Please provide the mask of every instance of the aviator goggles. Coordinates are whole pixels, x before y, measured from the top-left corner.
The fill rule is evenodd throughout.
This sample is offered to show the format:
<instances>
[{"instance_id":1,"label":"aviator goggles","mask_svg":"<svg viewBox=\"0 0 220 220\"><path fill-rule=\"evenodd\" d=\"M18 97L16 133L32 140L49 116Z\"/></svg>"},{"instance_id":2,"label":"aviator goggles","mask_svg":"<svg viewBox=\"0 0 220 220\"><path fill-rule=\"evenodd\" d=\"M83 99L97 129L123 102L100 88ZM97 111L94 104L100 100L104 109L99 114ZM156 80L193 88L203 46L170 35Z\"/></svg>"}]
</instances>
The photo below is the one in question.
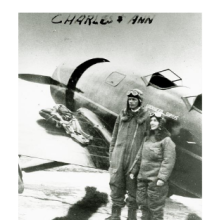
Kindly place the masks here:
<instances>
[{"instance_id":1,"label":"aviator goggles","mask_svg":"<svg viewBox=\"0 0 220 220\"><path fill-rule=\"evenodd\" d=\"M131 90L127 92L127 96L131 95L135 96L142 95L144 94L140 91L135 90Z\"/></svg>"},{"instance_id":2,"label":"aviator goggles","mask_svg":"<svg viewBox=\"0 0 220 220\"><path fill-rule=\"evenodd\" d=\"M153 112L149 114L151 118L152 117L155 116L155 117L160 118L162 118L164 114L160 112Z\"/></svg>"}]
</instances>

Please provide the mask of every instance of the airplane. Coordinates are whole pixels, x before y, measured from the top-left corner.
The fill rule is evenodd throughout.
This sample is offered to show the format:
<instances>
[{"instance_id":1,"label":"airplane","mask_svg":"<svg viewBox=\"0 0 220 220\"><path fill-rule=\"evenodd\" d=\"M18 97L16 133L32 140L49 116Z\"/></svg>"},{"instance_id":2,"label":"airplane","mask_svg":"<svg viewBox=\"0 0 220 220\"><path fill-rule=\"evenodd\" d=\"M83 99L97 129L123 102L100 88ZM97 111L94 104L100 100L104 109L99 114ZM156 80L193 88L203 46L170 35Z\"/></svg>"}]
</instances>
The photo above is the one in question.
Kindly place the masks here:
<instances>
[{"instance_id":1,"label":"airplane","mask_svg":"<svg viewBox=\"0 0 220 220\"><path fill-rule=\"evenodd\" d=\"M78 65L74 63L70 66L66 64L62 64L55 69L52 77L40 75L28 74L19 74L19 78L27 81L49 85L52 98L58 104L62 104L75 113L76 117L87 134L93 135L97 135L96 140L100 141L97 148L95 144L85 146L91 154L84 157L91 157L94 163L97 168L107 170L109 166L108 157L108 149L116 118L119 113L126 105L126 94L129 89L137 88L143 91L144 101L143 105L152 112L159 111L165 114L167 121L167 127L171 134L171 138L175 142L177 157L175 166L172 174L170 178L170 184L169 195L177 195L194 198L202 198L202 94L194 94L190 88L182 85L182 78L169 69L162 70L151 73L146 73L130 72L114 65L108 60L104 58L92 58ZM68 154L68 152L63 152L63 154Z\"/></svg>"}]
</instances>

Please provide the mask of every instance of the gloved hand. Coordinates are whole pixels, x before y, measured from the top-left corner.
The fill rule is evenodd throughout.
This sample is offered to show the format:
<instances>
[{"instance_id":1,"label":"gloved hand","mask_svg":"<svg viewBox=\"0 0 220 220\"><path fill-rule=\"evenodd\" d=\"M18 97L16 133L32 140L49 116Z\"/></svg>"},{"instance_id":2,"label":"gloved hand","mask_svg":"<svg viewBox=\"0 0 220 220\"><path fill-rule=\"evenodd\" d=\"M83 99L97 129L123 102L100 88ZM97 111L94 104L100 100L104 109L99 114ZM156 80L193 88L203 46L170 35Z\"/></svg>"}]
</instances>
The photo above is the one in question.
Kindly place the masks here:
<instances>
[{"instance_id":1,"label":"gloved hand","mask_svg":"<svg viewBox=\"0 0 220 220\"><path fill-rule=\"evenodd\" d=\"M156 185L159 186L163 186L164 185L164 181L163 181L159 179L159 181L158 179Z\"/></svg>"},{"instance_id":2,"label":"gloved hand","mask_svg":"<svg viewBox=\"0 0 220 220\"><path fill-rule=\"evenodd\" d=\"M131 173L129 176L131 179L134 179L134 174Z\"/></svg>"}]
</instances>

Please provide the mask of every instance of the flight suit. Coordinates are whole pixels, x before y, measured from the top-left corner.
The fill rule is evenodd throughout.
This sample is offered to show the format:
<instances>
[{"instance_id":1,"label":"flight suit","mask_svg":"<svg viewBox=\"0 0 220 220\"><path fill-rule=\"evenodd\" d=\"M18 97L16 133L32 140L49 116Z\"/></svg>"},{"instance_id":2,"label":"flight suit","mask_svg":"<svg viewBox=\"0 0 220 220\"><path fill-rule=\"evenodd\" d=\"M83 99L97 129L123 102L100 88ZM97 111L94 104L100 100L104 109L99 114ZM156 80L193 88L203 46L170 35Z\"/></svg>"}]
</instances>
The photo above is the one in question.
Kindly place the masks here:
<instances>
[{"instance_id":1,"label":"flight suit","mask_svg":"<svg viewBox=\"0 0 220 220\"><path fill-rule=\"evenodd\" d=\"M172 172L175 162L176 158L175 145L173 141L168 136L159 141L156 140L154 136L150 136L144 143L138 154L136 163L131 171L134 175L138 173L137 180L138 178L137 189L137 203L141 206L142 212L144 215L143 220L163 220L163 210L165 205L165 201L168 193L168 184L167 182ZM163 180L164 184L163 186L158 186L156 185L158 179Z\"/></svg>"},{"instance_id":2,"label":"flight suit","mask_svg":"<svg viewBox=\"0 0 220 220\"><path fill-rule=\"evenodd\" d=\"M109 151L110 155L110 179L111 197L113 204L113 206L122 207L125 205L125 197L126 193L128 194L127 201L128 207L137 210L136 197L136 192L137 184L136 179L130 179L129 174L133 165L138 152L143 142L144 137L146 134L147 127L149 126L149 114L147 110L142 106L139 111L135 113L131 112L127 112L124 110L120 113L116 121L111 142Z\"/></svg>"}]
</instances>

